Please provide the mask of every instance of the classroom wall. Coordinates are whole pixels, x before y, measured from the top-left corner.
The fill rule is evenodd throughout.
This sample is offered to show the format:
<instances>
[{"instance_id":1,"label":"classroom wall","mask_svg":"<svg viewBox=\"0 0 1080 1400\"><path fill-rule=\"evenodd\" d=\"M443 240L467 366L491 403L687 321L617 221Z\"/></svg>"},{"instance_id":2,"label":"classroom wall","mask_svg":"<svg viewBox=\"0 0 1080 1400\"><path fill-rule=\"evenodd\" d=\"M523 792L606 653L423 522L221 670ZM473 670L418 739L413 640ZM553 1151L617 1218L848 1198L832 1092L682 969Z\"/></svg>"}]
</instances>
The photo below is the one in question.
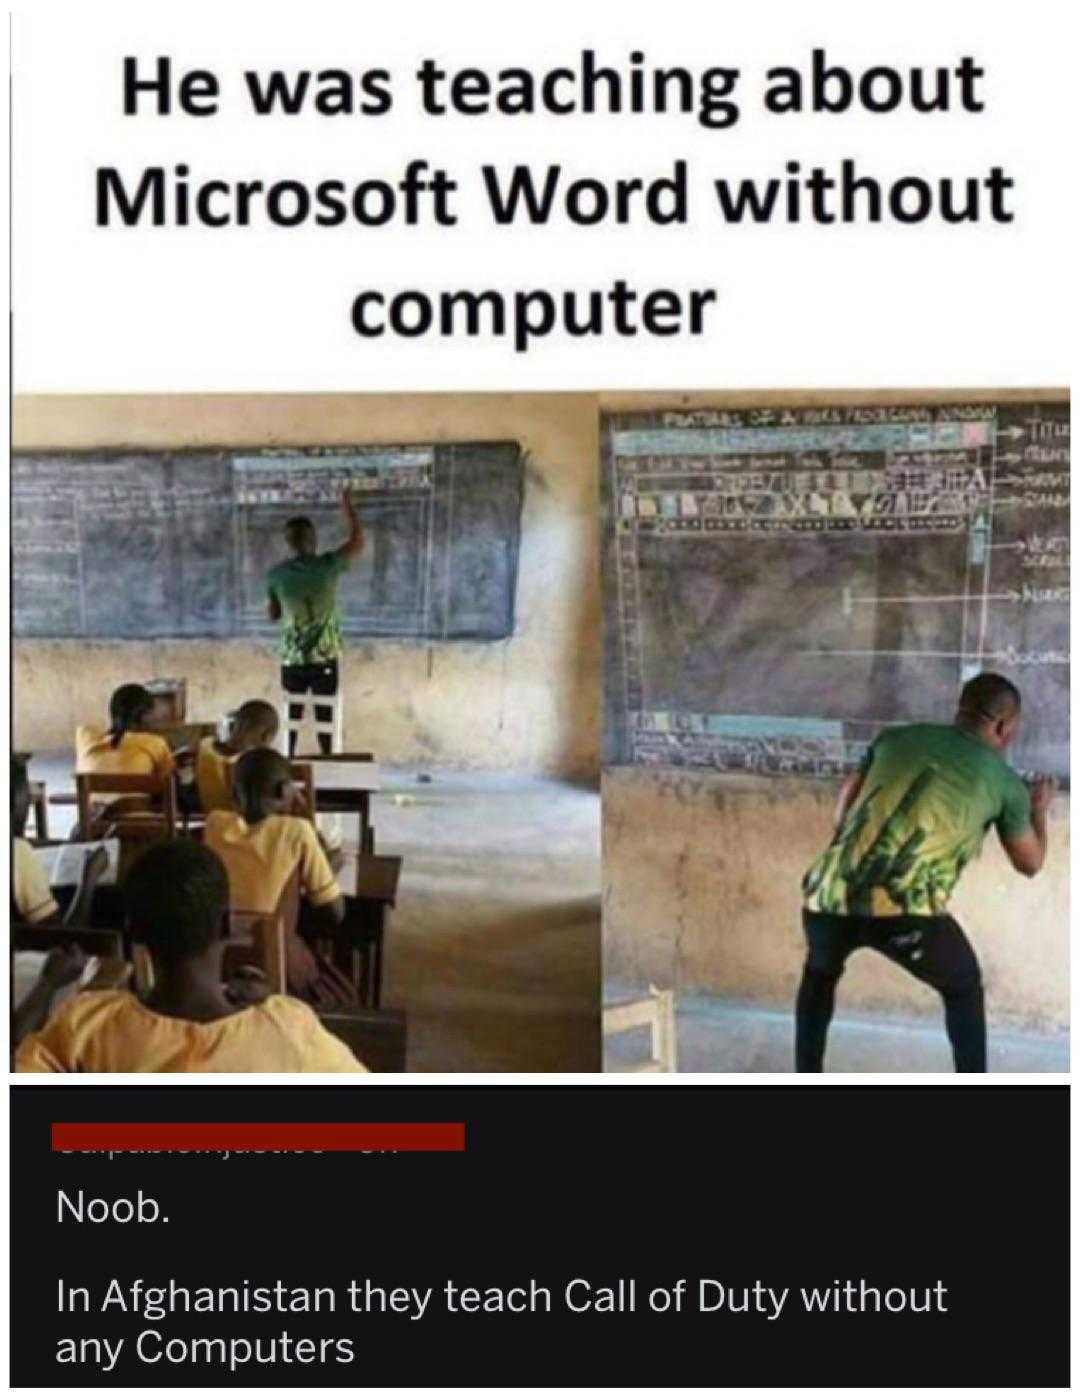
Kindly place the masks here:
<instances>
[{"instance_id":1,"label":"classroom wall","mask_svg":"<svg viewBox=\"0 0 1080 1400\"><path fill-rule=\"evenodd\" d=\"M792 1006L803 959L799 893L802 874L830 838L837 784L810 778L760 778L683 770L612 767L603 775L604 976L631 982L705 992L786 1010ZM1045 870L1032 882L1014 874L991 836L981 860L966 871L952 906L981 957L991 1022L1056 1032L1068 1025L1069 828L1067 799L1059 796L1052 810L1050 852ZM602 396L602 409L613 411L812 404L1001 400L1011 396L996 390L965 389L946 394L924 390L896 393L609 394ZM939 997L873 953L861 952L852 959L840 992L840 1008L890 1014L941 1014ZM1016 399L1062 400L1067 391L1016 391Z\"/></svg>"},{"instance_id":2,"label":"classroom wall","mask_svg":"<svg viewBox=\"0 0 1080 1400\"><path fill-rule=\"evenodd\" d=\"M604 976L640 983L706 992L784 1009L792 1006L804 955L800 916L800 882L805 871L830 838L837 785L812 779L783 779L619 767L606 770L603 778ZM951 907L980 956L991 1022L1053 1032L1069 1025L1069 831L1067 799L1059 795L1052 809L1048 860L1041 874L1032 881L1014 874L991 833L981 859L966 870ZM874 953L860 952L850 961L838 1001L842 1010L939 1015L939 997Z\"/></svg>"},{"instance_id":3,"label":"classroom wall","mask_svg":"<svg viewBox=\"0 0 1080 1400\"><path fill-rule=\"evenodd\" d=\"M343 664L346 681L345 742L372 750L385 762L418 768L483 768L580 778L595 777L599 767L600 635L597 553L597 421L595 396L582 394L360 395L21 396L14 399L13 449L161 448L303 446L517 439L528 453L515 634L501 643L413 643L386 641L349 645ZM277 699L277 662L271 646L253 641L101 642L26 640L14 644L15 747L42 751L70 746L76 723L105 717L109 691L121 681L159 676L186 676L192 717L212 717L254 695Z\"/></svg>"}]
</instances>

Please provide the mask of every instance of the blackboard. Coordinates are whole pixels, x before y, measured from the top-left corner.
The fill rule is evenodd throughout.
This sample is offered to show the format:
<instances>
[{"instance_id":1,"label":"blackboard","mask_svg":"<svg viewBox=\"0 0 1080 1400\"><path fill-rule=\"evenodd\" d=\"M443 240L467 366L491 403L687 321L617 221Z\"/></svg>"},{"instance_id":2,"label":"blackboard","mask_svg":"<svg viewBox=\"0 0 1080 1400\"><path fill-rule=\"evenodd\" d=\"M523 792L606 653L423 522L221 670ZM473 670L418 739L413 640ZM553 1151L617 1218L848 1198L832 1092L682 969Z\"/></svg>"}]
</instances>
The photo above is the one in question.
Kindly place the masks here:
<instances>
[{"instance_id":1,"label":"blackboard","mask_svg":"<svg viewBox=\"0 0 1080 1400\"><path fill-rule=\"evenodd\" d=\"M883 725L950 719L962 681L984 669L1011 677L1023 694L1023 725L1010 759L1020 770L1069 774L1069 410L1066 402L609 414L602 425L602 487L605 630L605 761L609 764L684 766L753 773L834 775L851 768Z\"/></svg>"},{"instance_id":2,"label":"blackboard","mask_svg":"<svg viewBox=\"0 0 1080 1400\"><path fill-rule=\"evenodd\" d=\"M346 637L497 640L512 635L524 484L523 456L517 442L495 442L315 450L49 453L17 454L12 460L13 620L18 637L100 639L276 636L266 614L265 573L286 555L281 528L292 515L309 515L319 531L320 549L332 548L346 537L339 499L345 486L353 493L365 529L366 547L338 588Z\"/></svg>"}]
</instances>

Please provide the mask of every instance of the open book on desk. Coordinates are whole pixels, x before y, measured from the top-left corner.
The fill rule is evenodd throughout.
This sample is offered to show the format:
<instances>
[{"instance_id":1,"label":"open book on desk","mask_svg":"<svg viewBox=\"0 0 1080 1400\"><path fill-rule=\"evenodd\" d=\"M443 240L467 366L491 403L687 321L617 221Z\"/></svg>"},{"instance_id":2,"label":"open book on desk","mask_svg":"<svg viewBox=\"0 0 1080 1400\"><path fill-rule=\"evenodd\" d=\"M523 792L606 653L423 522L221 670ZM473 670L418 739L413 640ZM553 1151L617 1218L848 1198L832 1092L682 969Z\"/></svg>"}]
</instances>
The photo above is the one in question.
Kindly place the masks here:
<instances>
[{"instance_id":1,"label":"open book on desk","mask_svg":"<svg viewBox=\"0 0 1080 1400\"><path fill-rule=\"evenodd\" d=\"M81 879L84 865L90 854L100 846L104 848L108 856L108 865L98 884L116 884L120 850L120 841L116 837L98 842L71 842L37 848L35 852L45 871L49 884L54 887L78 885Z\"/></svg>"}]
</instances>

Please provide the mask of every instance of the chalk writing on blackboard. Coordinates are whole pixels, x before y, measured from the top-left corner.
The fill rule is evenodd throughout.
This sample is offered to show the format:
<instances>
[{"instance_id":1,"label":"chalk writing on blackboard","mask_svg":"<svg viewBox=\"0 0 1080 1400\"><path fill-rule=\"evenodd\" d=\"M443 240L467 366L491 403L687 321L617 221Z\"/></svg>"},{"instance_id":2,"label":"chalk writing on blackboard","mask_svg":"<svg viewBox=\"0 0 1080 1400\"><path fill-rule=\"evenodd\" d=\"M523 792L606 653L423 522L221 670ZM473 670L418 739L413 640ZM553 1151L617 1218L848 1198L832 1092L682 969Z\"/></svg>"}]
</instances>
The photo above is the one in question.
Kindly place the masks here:
<instances>
[{"instance_id":1,"label":"chalk writing on blackboard","mask_svg":"<svg viewBox=\"0 0 1080 1400\"><path fill-rule=\"evenodd\" d=\"M270 642L277 631L266 615L265 575L284 554L283 525L291 515L309 515L327 548L342 538L340 495L347 489L357 503L368 542L356 565L344 578L339 592L345 637L498 640L513 632L524 473L520 447L511 441L418 446L266 451L41 453L17 455L12 467L13 615L16 636L121 638L263 636Z\"/></svg>"},{"instance_id":2,"label":"chalk writing on blackboard","mask_svg":"<svg viewBox=\"0 0 1080 1400\"><path fill-rule=\"evenodd\" d=\"M764 773L838 773L850 767L884 724L949 717L960 684L981 669L1011 674L1025 695L1024 724L1014 756L1017 766L1068 775L1069 600L1069 417L1067 404L972 404L706 410L608 416L604 424L605 761Z\"/></svg>"}]
</instances>

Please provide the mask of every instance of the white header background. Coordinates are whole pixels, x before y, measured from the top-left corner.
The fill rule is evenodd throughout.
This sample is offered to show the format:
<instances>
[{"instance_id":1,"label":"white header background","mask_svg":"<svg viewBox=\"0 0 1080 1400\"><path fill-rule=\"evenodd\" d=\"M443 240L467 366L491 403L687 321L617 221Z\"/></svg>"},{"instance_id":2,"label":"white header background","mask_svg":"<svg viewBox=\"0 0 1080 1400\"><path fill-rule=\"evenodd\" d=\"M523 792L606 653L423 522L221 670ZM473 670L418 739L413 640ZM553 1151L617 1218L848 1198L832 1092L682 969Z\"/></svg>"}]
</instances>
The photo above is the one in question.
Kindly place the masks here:
<instances>
[{"instance_id":1,"label":"white header background","mask_svg":"<svg viewBox=\"0 0 1080 1400\"><path fill-rule=\"evenodd\" d=\"M17 392L104 392L954 386L1060 385L1068 382L1074 161L1070 4L907 0L903 5L784 0L708 6L684 0L524 5L398 0L393 4L63 4L41 0L13 7L13 235L14 381ZM418 156L458 179L458 226L179 228L94 227L94 169L114 164L132 186L145 166L186 162L197 179L395 179ZM702 338L535 339L528 354L515 354L506 340L427 337L360 339L350 325L350 305L359 290L603 289L621 276L639 291L717 287L720 297ZM429 117L422 112L413 73L426 56L452 67L575 67L585 46L618 69L636 47L654 64L739 67L740 120L730 129L707 130L691 115ZM716 214L711 179L782 176L788 159L835 168L845 156L879 179L979 175L1000 164L1015 180L1010 225L725 225ZM481 164L562 163L568 176L667 176L676 158L690 162L691 225L494 226L478 175ZM766 69L787 64L807 71L814 46L852 71L878 64L953 67L968 54L984 69L984 113L772 116L760 106ZM391 69L395 102L388 116L254 116L242 80L244 69ZM212 69L222 86L218 116L157 115L151 98L134 118L122 115L122 59L131 54L148 73L159 54L171 56L174 71Z\"/></svg>"}]
</instances>

